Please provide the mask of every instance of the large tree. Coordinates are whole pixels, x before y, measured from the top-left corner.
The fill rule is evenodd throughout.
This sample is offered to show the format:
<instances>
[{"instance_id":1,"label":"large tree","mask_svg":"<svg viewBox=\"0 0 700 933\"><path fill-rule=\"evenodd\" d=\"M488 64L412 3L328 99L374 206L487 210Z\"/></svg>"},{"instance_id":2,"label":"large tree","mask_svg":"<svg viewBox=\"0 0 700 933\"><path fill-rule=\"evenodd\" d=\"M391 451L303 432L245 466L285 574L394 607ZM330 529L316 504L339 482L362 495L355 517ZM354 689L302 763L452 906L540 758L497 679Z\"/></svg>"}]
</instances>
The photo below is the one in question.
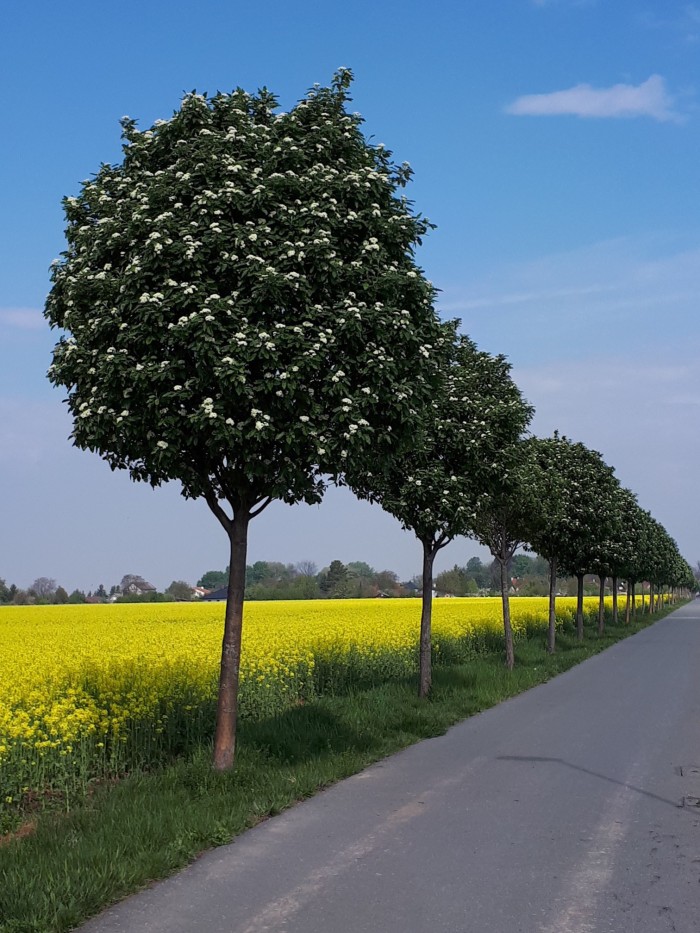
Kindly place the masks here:
<instances>
[{"instance_id":1,"label":"large tree","mask_svg":"<svg viewBox=\"0 0 700 933\"><path fill-rule=\"evenodd\" d=\"M419 696L429 695L432 679L431 640L433 568L436 555L457 535L471 535L479 503L500 479L503 470L502 451L518 439L533 413L510 376L510 365L504 357L481 352L467 336L455 336L450 357L432 401L417 413L412 449L367 469L354 469L348 473L348 481L357 495L378 503L416 535L423 547L422 602L419 649Z\"/></svg>"},{"instance_id":2,"label":"large tree","mask_svg":"<svg viewBox=\"0 0 700 933\"><path fill-rule=\"evenodd\" d=\"M370 454L378 464L407 440L414 411L430 392L443 331L434 312L435 291L416 264L414 253L429 225L399 193L411 175L408 165L396 166L388 150L362 136L360 116L346 111L351 72L340 70L329 87L316 87L287 113L277 112L277 99L268 91L186 95L175 114L141 133L129 118L123 119L124 156L118 165L103 165L77 196L65 200L68 248L55 266L45 314L52 325L66 330L55 349L50 381L67 389L75 446L98 452L110 465L154 486L177 479L186 498L203 497L227 534L231 552L213 765L222 770L233 765L248 527L271 501L318 503L328 477Z\"/></svg>"}]
</instances>

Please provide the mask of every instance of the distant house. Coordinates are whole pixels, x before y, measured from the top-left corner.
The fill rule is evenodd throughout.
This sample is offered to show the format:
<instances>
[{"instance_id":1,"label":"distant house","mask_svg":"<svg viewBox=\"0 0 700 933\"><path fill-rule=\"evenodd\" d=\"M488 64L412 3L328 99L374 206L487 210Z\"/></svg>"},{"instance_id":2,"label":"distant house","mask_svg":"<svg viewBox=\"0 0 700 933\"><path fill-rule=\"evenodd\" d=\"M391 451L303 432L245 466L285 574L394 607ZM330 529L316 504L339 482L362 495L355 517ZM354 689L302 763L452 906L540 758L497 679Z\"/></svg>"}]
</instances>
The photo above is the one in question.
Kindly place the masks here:
<instances>
[{"instance_id":1,"label":"distant house","mask_svg":"<svg viewBox=\"0 0 700 933\"><path fill-rule=\"evenodd\" d=\"M227 586L225 586L208 592L200 598L203 601L227 601L228 590Z\"/></svg>"},{"instance_id":2,"label":"distant house","mask_svg":"<svg viewBox=\"0 0 700 933\"><path fill-rule=\"evenodd\" d=\"M193 599L202 599L209 595L212 591L202 587L196 586L192 588L192 595Z\"/></svg>"},{"instance_id":3,"label":"distant house","mask_svg":"<svg viewBox=\"0 0 700 933\"><path fill-rule=\"evenodd\" d=\"M156 587L138 575L132 574L127 574L122 580L119 588L122 595L129 595L142 596L152 592L156 592Z\"/></svg>"}]
</instances>

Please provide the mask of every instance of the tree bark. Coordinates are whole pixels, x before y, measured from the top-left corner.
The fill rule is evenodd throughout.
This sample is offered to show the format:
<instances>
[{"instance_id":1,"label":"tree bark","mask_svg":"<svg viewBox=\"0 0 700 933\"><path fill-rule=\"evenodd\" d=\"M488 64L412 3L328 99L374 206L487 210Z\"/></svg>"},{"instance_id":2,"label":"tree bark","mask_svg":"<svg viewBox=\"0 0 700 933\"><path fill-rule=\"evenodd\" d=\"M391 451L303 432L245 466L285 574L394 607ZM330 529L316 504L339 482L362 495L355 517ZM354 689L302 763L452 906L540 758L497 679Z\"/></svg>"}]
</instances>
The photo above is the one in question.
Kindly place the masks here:
<instances>
[{"instance_id":1,"label":"tree bark","mask_svg":"<svg viewBox=\"0 0 700 933\"><path fill-rule=\"evenodd\" d=\"M228 529L230 544L230 568L220 670L216 726L214 742L214 770L225 771L232 769L235 755L239 676L242 632L248 530L250 515L246 509L240 509L234 515Z\"/></svg>"},{"instance_id":2,"label":"tree bark","mask_svg":"<svg viewBox=\"0 0 700 933\"><path fill-rule=\"evenodd\" d=\"M604 602L605 592L605 586L606 576L601 574L599 576L600 585L599 590L598 626L598 635L601 636L604 634L605 626L605 618L604 614L605 608Z\"/></svg>"},{"instance_id":3,"label":"tree bark","mask_svg":"<svg viewBox=\"0 0 700 933\"><path fill-rule=\"evenodd\" d=\"M436 551L432 542L422 541L423 547L422 592L422 606L420 628L419 666L419 698L427 698L430 692L432 683L432 660L431 637L433 566Z\"/></svg>"},{"instance_id":4,"label":"tree bark","mask_svg":"<svg viewBox=\"0 0 700 933\"><path fill-rule=\"evenodd\" d=\"M613 574L612 581L612 624L617 626L618 622L618 577Z\"/></svg>"},{"instance_id":5,"label":"tree bark","mask_svg":"<svg viewBox=\"0 0 700 933\"><path fill-rule=\"evenodd\" d=\"M549 602L548 646L547 647L548 653L553 654L556 648L556 584L557 560L555 556L550 561Z\"/></svg>"},{"instance_id":6,"label":"tree bark","mask_svg":"<svg viewBox=\"0 0 700 933\"><path fill-rule=\"evenodd\" d=\"M583 601L584 597L584 573L580 573L575 576L577 576L577 607L576 616L577 638L579 642L583 641L584 635Z\"/></svg>"},{"instance_id":7,"label":"tree bark","mask_svg":"<svg viewBox=\"0 0 700 933\"><path fill-rule=\"evenodd\" d=\"M502 598L503 618L505 641L506 666L509 670L513 670L514 664L514 652L513 635L510 616L509 593L508 564L508 560L498 557L500 568L501 596Z\"/></svg>"}]
</instances>

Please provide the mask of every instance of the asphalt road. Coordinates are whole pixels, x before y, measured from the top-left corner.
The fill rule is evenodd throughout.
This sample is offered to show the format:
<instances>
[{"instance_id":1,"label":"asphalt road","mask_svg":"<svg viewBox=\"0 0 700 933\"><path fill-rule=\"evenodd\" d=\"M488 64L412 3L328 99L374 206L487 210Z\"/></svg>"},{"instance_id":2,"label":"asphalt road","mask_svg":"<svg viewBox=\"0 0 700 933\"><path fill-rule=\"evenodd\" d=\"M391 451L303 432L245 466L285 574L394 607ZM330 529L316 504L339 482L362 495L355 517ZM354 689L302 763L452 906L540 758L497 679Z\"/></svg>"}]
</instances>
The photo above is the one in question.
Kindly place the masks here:
<instances>
[{"instance_id":1,"label":"asphalt road","mask_svg":"<svg viewBox=\"0 0 700 933\"><path fill-rule=\"evenodd\" d=\"M700 600L553 680L451 729L446 735L412 747L247 832L230 845L207 853L186 870L119 904L80 929L86 933L402 933L686 933L700 930L700 811L691 798L700 798Z\"/></svg>"}]
</instances>

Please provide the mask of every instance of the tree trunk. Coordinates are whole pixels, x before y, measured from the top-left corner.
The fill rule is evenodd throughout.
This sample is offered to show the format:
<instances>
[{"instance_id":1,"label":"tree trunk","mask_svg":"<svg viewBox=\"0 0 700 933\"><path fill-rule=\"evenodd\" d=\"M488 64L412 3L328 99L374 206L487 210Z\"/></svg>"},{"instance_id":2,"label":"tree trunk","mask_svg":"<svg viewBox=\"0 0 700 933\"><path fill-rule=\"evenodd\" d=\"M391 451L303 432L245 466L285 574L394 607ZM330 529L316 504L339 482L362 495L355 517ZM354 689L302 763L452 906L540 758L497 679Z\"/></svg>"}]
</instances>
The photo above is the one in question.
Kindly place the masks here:
<instances>
[{"instance_id":1,"label":"tree trunk","mask_svg":"<svg viewBox=\"0 0 700 933\"><path fill-rule=\"evenodd\" d=\"M618 622L618 577L613 574L612 581L612 600L613 604L612 609L612 624L617 626Z\"/></svg>"},{"instance_id":2,"label":"tree trunk","mask_svg":"<svg viewBox=\"0 0 700 933\"><path fill-rule=\"evenodd\" d=\"M598 635L601 636L604 634L605 626L605 614L604 616L605 608L604 600L605 594L605 586L606 576L601 574L600 573L599 578L600 583L599 594L598 625Z\"/></svg>"},{"instance_id":3,"label":"tree trunk","mask_svg":"<svg viewBox=\"0 0 700 933\"><path fill-rule=\"evenodd\" d=\"M506 665L508 670L512 670L514 666L514 654L513 635L510 616L509 593L508 564L507 560L498 557L500 568L500 577L505 643Z\"/></svg>"},{"instance_id":4,"label":"tree trunk","mask_svg":"<svg viewBox=\"0 0 700 933\"><path fill-rule=\"evenodd\" d=\"M235 753L239 676L243 615L248 527L251 515L241 508L234 516L229 529L230 549L230 568L221 659L213 765L216 771L226 771L232 769Z\"/></svg>"},{"instance_id":5,"label":"tree trunk","mask_svg":"<svg viewBox=\"0 0 700 933\"><path fill-rule=\"evenodd\" d=\"M419 667L419 698L427 698L431 690L432 676L431 626L432 608L433 567L435 552L432 542L423 541L422 604L420 628Z\"/></svg>"},{"instance_id":6,"label":"tree trunk","mask_svg":"<svg viewBox=\"0 0 700 933\"><path fill-rule=\"evenodd\" d=\"M636 582L632 581L631 591L632 595L632 612L636 620L637 611L636 596Z\"/></svg>"},{"instance_id":7,"label":"tree trunk","mask_svg":"<svg viewBox=\"0 0 700 933\"><path fill-rule=\"evenodd\" d=\"M548 643L547 648L549 654L554 654L556 646L556 584L557 560L555 556L550 561L549 610Z\"/></svg>"},{"instance_id":8,"label":"tree trunk","mask_svg":"<svg viewBox=\"0 0 700 933\"><path fill-rule=\"evenodd\" d=\"M584 635L583 601L584 597L584 573L580 573L575 576L577 576L577 607L576 616L577 638L579 642L583 641Z\"/></svg>"},{"instance_id":9,"label":"tree trunk","mask_svg":"<svg viewBox=\"0 0 700 933\"><path fill-rule=\"evenodd\" d=\"M626 585L626 591L627 589L626 598L625 623L627 626L630 622L631 614L631 595L632 585L631 581L627 580Z\"/></svg>"},{"instance_id":10,"label":"tree trunk","mask_svg":"<svg viewBox=\"0 0 700 933\"><path fill-rule=\"evenodd\" d=\"M655 608L655 589L653 583L650 583L649 592L649 614L653 615Z\"/></svg>"}]
</instances>

